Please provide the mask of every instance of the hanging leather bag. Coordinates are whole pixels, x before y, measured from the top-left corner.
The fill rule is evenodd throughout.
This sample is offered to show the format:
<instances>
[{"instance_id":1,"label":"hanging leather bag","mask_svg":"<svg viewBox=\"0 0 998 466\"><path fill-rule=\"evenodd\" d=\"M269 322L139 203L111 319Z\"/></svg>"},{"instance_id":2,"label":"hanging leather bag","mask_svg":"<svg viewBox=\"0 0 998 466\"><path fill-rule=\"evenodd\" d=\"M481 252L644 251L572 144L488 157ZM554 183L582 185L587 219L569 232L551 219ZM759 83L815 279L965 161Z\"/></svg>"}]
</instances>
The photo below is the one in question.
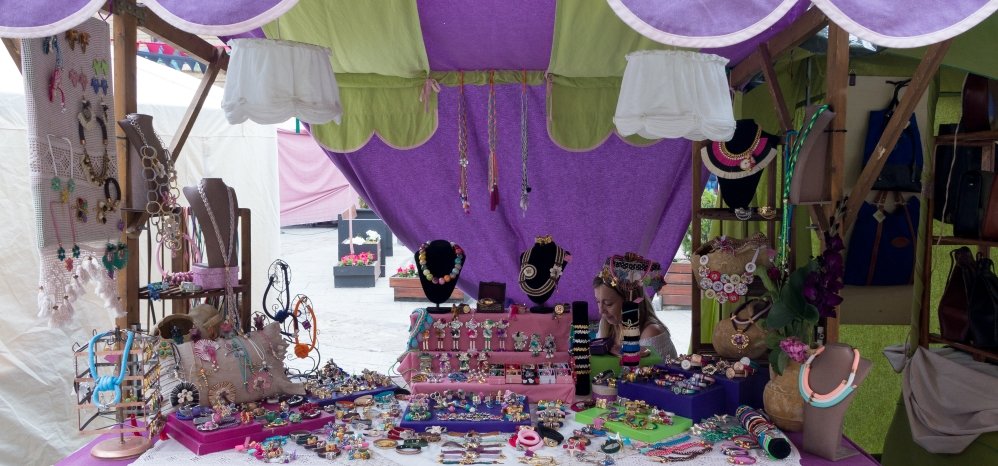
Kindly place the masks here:
<instances>
[{"instance_id":1,"label":"hanging leather bag","mask_svg":"<svg viewBox=\"0 0 998 466\"><path fill-rule=\"evenodd\" d=\"M969 321L968 312L972 285L976 282L977 267L971 250L965 246L950 252L951 260L951 266L948 278L939 304L938 313L940 324L941 336L946 339L958 342L963 342L967 340Z\"/></svg>"},{"instance_id":2,"label":"hanging leather bag","mask_svg":"<svg viewBox=\"0 0 998 466\"><path fill-rule=\"evenodd\" d=\"M983 191L984 179L981 170L971 170L964 173L960 180L957 196L957 202L953 209L953 230L955 236L965 238L979 238L981 230L981 200Z\"/></svg>"},{"instance_id":3,"label":"hanging leather bag","mask_svg":"<svg viewBox=\"0 0 998 466\"><path fill-rule=\"evenodd\" d=\"M998 183L994 183L994 173L985 173L990 176L991 182L989 187L986 182L982 193L985 195L982 199L982 205L984 214L981 223L981 238L989 240L998 240Z\"/></svg>"},{"instance_id":4,"label":"hanging leather bag","mask_svg":"<svg viewBox=\"0 0 998 466\"><path fill-rule=\"evenodd\" d=\"M998 278L995 274L993 261L986 256L978 253L976 262L977 272L971 292L967 313L969 321L969 339L974 346L982 348L991 348L998 347L998 305Z\"/></svg>"},{"instance_id":5,"label":"hanging leather bag","mask_svg":"<svg viewBox=\"0 0 998 466\"><path fill-rule=\"evenodd\" d=\"M844 280L844 284L866 286L887 286L911 284L913 279L915 256L916 230L919 221L920 203L917 197L912 196L906 202L900 193L881 192L875 204L864 202L860 209L855 223L847 252ZM892 212L888 212L885 207L886 198L892 194L897 207Z\"/></svg>"}]
</instances>

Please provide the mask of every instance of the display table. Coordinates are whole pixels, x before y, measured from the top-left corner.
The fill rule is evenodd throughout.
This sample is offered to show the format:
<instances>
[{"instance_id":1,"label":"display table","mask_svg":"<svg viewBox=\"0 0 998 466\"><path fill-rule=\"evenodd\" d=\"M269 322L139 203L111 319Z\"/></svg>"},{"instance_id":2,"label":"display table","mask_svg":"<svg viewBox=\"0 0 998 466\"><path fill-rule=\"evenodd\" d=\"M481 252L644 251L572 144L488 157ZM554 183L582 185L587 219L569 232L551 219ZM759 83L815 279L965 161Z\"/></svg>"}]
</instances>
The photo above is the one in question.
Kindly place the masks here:
<instances>
[{"instance_id":1,"label":"display table","mask_svg":"<svg viewBox=\"0 0 998 466\"><path fill-rule=\"evenodd\" d=\"M153 448L138 458L127 460L102 460L91 457L89 453L91 446L113 436L107 435L95 439L57 464L66 466L93 465L126 465L197 464L201 466L216 465L255 465L264 464L246 455L231 450L207 455L197 456L178 442L172 439L155 443ZM293 445L288 449L299 452L299 458L292 463L297 465L360 464L367 466L409 466L418 465L425 466L440 465L434 460L441 447L439 443L430 445L427 451L419 455L403 456L391 450L372 449L373 459L365 461L350 461L345 456L332 461L318 458L315 454L301 446ZM852 466L866 466L879 464L865 453L835 462L828 461L800 451L796 448L801 444L801 434L788 434L795 447L790 457L784 460L760 459L755 465ZM613 455L619 466L651 465L660 464L636 453L630 448L624 452ZM717 450L686 464L727 466L726 458ZM585 464L568 457L562 448L544 448L537 454L554 456L560 465ZM523 454L515 452L509 445L503 449L507 457L504 464L519 464L516 459ZM582 426L569 417L561 432L565 433ZM843 438L843 444L859 450L858 446Z\"/></svg>"}]
</instances>

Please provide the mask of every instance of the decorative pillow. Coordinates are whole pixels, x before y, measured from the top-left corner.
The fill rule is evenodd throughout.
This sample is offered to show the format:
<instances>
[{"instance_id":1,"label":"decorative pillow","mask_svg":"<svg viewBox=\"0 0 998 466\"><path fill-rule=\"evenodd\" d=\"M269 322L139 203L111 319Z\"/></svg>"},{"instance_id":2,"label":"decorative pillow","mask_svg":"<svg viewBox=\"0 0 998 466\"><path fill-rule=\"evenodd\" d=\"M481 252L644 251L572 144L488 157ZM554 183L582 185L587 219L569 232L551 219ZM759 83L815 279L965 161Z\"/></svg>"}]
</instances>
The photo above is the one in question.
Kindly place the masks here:
<instances>
[{"instance_id":1,"label":"decorative pillow","mask_svg":"<svg viewBox=\"0 0 998 466\"><path fill-rule=\"evenodd\" d=\"M231 338L220 338L216 340L201 339L196 342L188 342L178 346L182 377L198 388L200 405L208 406L221 402L232 402L239 403L257 400L268 396L280 394L305 394L304 385L290 382L286 374L283 362L288 343L281 338L279 323L275 322L265 326L262 330Z\"/></svg>"}]
</instances>

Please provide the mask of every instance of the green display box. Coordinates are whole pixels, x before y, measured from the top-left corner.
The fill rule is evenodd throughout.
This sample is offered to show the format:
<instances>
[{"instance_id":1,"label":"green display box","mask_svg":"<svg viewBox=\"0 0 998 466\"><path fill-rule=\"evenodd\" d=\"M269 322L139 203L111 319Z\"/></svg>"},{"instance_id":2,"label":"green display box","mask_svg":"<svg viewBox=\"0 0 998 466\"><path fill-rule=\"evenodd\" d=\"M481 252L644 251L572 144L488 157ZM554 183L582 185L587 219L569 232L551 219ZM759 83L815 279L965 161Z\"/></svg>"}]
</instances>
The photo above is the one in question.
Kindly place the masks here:
<instances>
[{"instance_id":1,"label":"green display box","mask_svg":"<svg viewBox=\"0 0 998 466\"><path fill-rule=\"evenodd\" d=\"M690 429L693 424L692 420L681 416L672 416L673 425L658 425L658 428L651 430L640 430L634 429L621 422L606 422L605 426L611 431L636 440L648 443L653 443L684 432ZM587 410L576 413L576 420L581 423L587 424L591 424L595 418L600 416L609 410L597 408L592 408Z\"/></svg>"},{"instance_id":2,"label":"green display box","mask_svg":"<svg viewBox=\"0 0 998 466\"><path fill-rule=\"evenodd\" d=\"M615 375L615 377L619 377L621 372L620 360L619 356L607 355L601 356L591 356L590 360L591 374L593 377L606 370L611 370ZM641 359L639 365L642 366L654 366L663 362L661 358L654 354Z\"/></svg>"}]
</instances>

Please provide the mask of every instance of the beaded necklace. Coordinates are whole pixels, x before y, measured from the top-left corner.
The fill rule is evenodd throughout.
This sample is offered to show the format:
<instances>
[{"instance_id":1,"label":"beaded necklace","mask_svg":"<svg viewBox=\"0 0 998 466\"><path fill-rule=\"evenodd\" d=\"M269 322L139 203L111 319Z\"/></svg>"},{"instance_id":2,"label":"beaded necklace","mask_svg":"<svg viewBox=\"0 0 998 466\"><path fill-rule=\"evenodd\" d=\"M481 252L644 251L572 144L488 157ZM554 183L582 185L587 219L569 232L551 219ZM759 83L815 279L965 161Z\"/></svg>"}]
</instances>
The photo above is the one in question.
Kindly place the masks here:
<instances>
[{"instance_id":1,"label":"beaded necklace","mask_svg":"<svg viewBox=\"0 0 998 466\"><path fill-rule=\"evenodd\" d=\"M489 148L488 169L488 190L490 197L490 211L496 211L499 201L498 183L497 144L497 128L496 105L496 97L494 83L495 70L490 70L489 75L489 90L487 107L488 119L488 144Z\"/></svg>"},{"instance_id":2,"label":"beaded necklace","mask_svg":"<svg viewBox=\"0 0 998 466\"><path fill-rule=\"evenodd\" d=\"M816 393L810 386L809 381L811 366L815 358L824 351L825 346L821 346L806 360L799 375L799 386L801 395L807 403L819 408L826 408L834 406L842 401L851 394L856 387L854 383L857 373L860 360L860 354L858 349L853 348L854 355L850 373L847 379L840 381L839 385L830 392L823 394Z\"/></svg>"},{"instance_id":3,"label":"beaded necklace","mask_svg":"<svg viewBox=\"0 0 998 466\"><path fill-rule=\"evenodd\" d=\"M454 266L449 274L439 277L434 276L427 266L426 250L430 243L422 243L418 251L418 258L420 273L430 282L434 284L441 285L448 283L456 279L459 274L463 266L464 257L464 253L462 248L454 242L449 242L455 254Z\"/></svg>"}]
</instances>

